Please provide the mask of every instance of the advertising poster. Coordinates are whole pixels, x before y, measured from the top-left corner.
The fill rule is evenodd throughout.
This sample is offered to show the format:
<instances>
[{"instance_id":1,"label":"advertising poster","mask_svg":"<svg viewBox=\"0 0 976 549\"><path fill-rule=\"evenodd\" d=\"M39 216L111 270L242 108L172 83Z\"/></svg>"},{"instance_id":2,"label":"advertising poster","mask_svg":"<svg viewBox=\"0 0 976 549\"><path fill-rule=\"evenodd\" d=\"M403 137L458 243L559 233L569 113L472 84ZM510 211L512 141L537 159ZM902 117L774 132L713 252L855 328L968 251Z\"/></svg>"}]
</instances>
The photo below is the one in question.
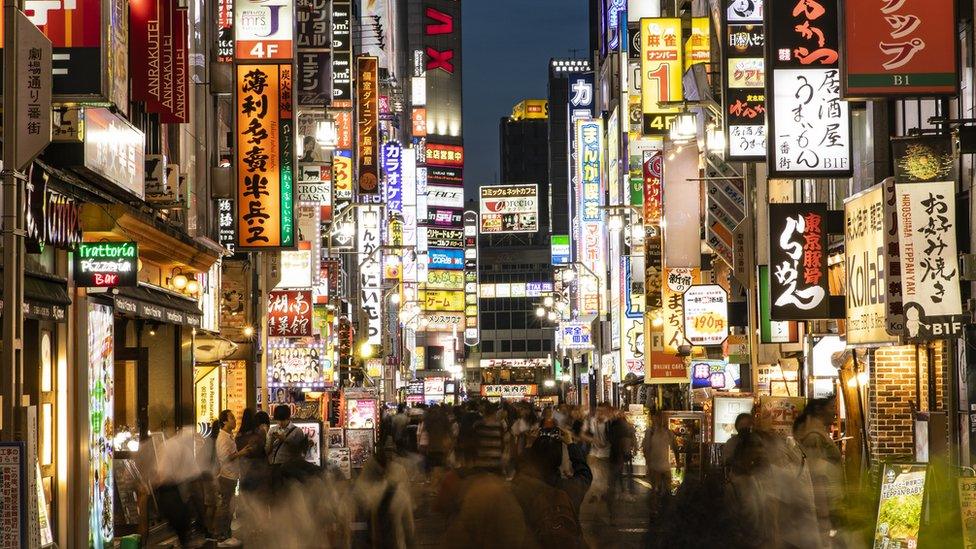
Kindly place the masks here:
<instances>
[{"instance_id":1,"label":"advertising poster","mask_svg":"<svg viewBox=\"0 0 976 549\"><path fill-rule=\"evenodd\" d=\"M683 293L683 324L685 340L693 345L704 346L715 346L723 344L728 336L728 294L723 287L715 284L708 285L693 285Z\"/></svg>"},{"instance_id":2,"label":"advertising poster","mask_svg":"<svg viewBox=\"0 0 976 549\"><path fill-rule=\"evenodd\" d=\"M114 536L114 517L113 508L114 486L112 461L113 457L114 419L114 320L112 307L88 301L88 407L90 431L88 445L89 450L88 479L90 546L96 549L111 547Z\"/></svg>"},{"instance_id":3,"label":"advertising poster","mask_svg":"<svg viewBox=\"0 0 976 549\"><path fill-rule=\"evenodd\" d=\"M295 241L294 214L293 143L292 67L288 64L240 65L236 67L236 94L237 205L238 249L266 249L293 246ZM270 7L261 6L256 8L263 10Z\"/></svg>"},{"instance_id":4,"label":"advertising poster","mask_svg":"<svg viewBox=\"0 0 976 549\"><path fill-rule=\"evenodd\" d=\"M362 468L373 454L375 442L375 433L373 429L346 429L346 445L349 450L349 455L350 463L352 468Z\"/></svg>"},{"instance_id":5,"label":"advertising poster","mask_svg":"<svg viewBox=\"0 0 976 549\"><path fill-rule=\"evenodd\" d=\"M845 54L841 60L844 77L844 98L865 98L906 95L912 96L955 95L958 89L955 1L926 2L922 0L883 3L879 6L862 2L843 1L843 26L844 53L857 51L857 55Z\"/></svg>"},{"instance_id":6,"label":"advertising poster","mask_svg":"<svg viewBox=\"0 0 976 549\"><path fill-rule=\"evenodd\" d=\"M27 480L26 475L25 442L2 442L0 446L0 495L5 503L0 506L0 547L7 548L28 547L27 516L25 506L20 504L27 501ZM97 547L105 547L104 543L100 543ZM93 534L98 537L97 531L93 530Z\"/></svg>"},{"instance_id":7,"label":"advertising poster","mask_svg":"<svg viewBox=\"0 0 976 549\"><path fill-rule=\"evenodd\" d=\"M712 442L725 444L735 433L735 420L741 414L752 414L754 402L752 396L714 396L712 403L712 417L713 423Z\"/></svg>"},{"instance_id":8,"label":"advertising poster","mask_svg":"<svg viewBox=\"0 0 976 549\"><path fill-rule=\"evenodd\" d=\"M683 359L665 351L664 338L664 333L661 327L654 327L650 321L651 329L645 335L645 384L688 383L690 378L688 366Z\"/></svg>"},{"instance_id":9,"label":"advertising poster","mask_svg":"<svg viewBox=\"0 0 976 549\"><path fill-rule=\"evenodd\" d=\"M268 303L268 334L272 337L308 337L313 335L313 311L312 290L274 290L269 292Z\"/></svg>"},{"instance_id":10,"label":"advertising poster","mask_svg":"<svg viewBox=\"0 0 976 549\"><path fill-rule=\"evenodd\" d=\"M322 466L322 456L323 448L322 444L323 438L322 429L322 423L318 421L296 421L291 423L303 431L307 438L309 443L305 456L305 460L310 463L317 466Z\"/></svg>"},{"instance_id":11,"label":"advertising poster","mask_svg":"<svg viewBox=\"0 0 976 549\"><path fill-rule=\"evenodd\" d=\"M789 397L762 395L760 398L758 420L760 425L786 437L792 436L792 428L795 420L806 406L806 399L802 397Z\"/></svg>"},{"instance_id":12,"label":"advertising poster","mask_svg":"<svg viewBox=\"0 0 976 549\"><path fill-rule=\"evenodd\" d=\"M330 470L336 470L347 480L351 480L351 450L347 447L335 447L330 449L327 455L327 462Z\"/></svg>"},{"instance_id":13,"label":"advertising poster","mask_svg":"<svg viewBox=\"0 0 976 549\"><path fill-rule=\"evenodd\" d=\"M341 428L336 428L332 427L334 428L329 428L328 435L329 433L329 440L328 442L329 448L339 448L345 445L344 429L340 427Z\"/></svg>"},{"instance_id":14,"label":"advertising poster","mask_svg":"<svg viewBox=\"0 0 976 549\"><path fill-rule=\"evenodd\" d=\"M684 326L683 295L700 277L700 270L696 268L665 268L663 274L662 290L663 298L663 319L664 351L675 356L678 351L678 347L685 344L686 340L683 330Z\"/></svg>"},{"instance_id":15,"label":"advertising poster","mask_svg":"<svg viewBox=\"0 0 976 549\"><path fill-rule=\"evenodd\" d=\"M723 85L724 109L727 123L726 158L733 160L764 160L766 153L766 129L765 60L764 55L765 33L763 27L763 0L744 2L737 0L727 0L722 16L721 36L725 41L722 48Z\"/></svg>"},{"instance_id":16,"label":"advertising poster","mask_svg":"<svg viewBox=\"0 0 976 549\"><path fill-rule=\"evenodd\" d=\"M848 103L841 100L841 77L839 63L838 0L820 0L816 3L795 5L788 2L773 2L765 5L766 25L766 69L772 72L772 80L767 82L767 105L772 114L768 121L771 139L767 140L769 177L848 177L852 172L851 124Z\"/></svg>"},{"instance_id":17,"label":"advertising poster","mask_svg":"<svg viewBox=\"0 0 976 549\"><path fill-rule=\"evenodd\" d=\"M377 409L377 401L374 399L347 399L345 413L347 429L372 429L376 427Z\"/></svg>"},{"instance_id":18,"label":"advertising poster","mask_svg":"<svg viewBox=\"0 0 976 549\"><path fill-rule=\"evenodd\" d=\"M904 316L904 335L908 341L928 341L961 336L965 321L961 302L960 279L956 241L956 224L955 183L951 181L939 182L895 184L896 207L898 214L899 255L901 266L901 293Z\"/></svg>"},{"instance_id":19,"label":"advertising poster","mask_svg":"<svg viewBox=\"0 0 976 549\"><path fill-rule=\"evenodd\" d=\"M954 154L951 137L947 135L928 135L897 138L891 139L894 165L895 169L894 175L896 183L910 183L944 181L953 180Z\"/></svg>"},{"instance_id":20,"label":"advertising poster","mask_svg":"<svg viewBox=\"0 0 976 549\"><path fill-rule=\"evenodd\" d=\"M538 185L481 186L479 190L480 196L480 233L487 234L534 232L538 231Z\"/></svg>"},{"instance_id":21,"label":"advertising poster","mask_svg":"<svg viewBox=\"0 0 976 549\"><path fill-rule=\"evenodd\" d=\"M234 0L233 9L235 15L234 26L235 56L240 60L256 60L289 59L293 57L294 19L294 3L288 0Z\"/></svg>"},{"instance_id":22,"label":"advertising poster","mask_svg":"<svg viewBox=\"0 0 976 549\"><path fill-rule=\"evenodd\" d=\"M678 107L660 106L658 102L679 101L683 99L682 77L684 69L682 62L682 33L681 20L677 18L646 18L640 20L642 91L643 135L665 135L670 129L671 122L680 110Z\"/></svg>"},{"instance_id":23,"label":"advertising poster","mask_svg":"<svg viewBox=\"0 0 976 549\"><path fill-rule=\"evenodd\" d=\"M827 284L826 224L827 204L798 204L769 204L769 241L771 276L770 282L771 300L771 319L776 320L799 320L829 318L829 294Z\"/></svg>"},{"instance_id":24,"label":"advertising poster","mask_svg":"<svg viewBox=\"0 0 976 549\"><path fill-rule=\"evenodd\" d=\"M880 549L896 547L913 548L918 547L918 539L925 489L927 466L923 464L898 464L886 463L882 474L878 514L874 538L874 549Z\"/></svg>"},{"instance_id":25,"label":"advertising poster","mask_svg":"<svg viewBox=\"0 0 976 549\"><path fill-rule=\"evenodd\" d=\"M963 548L971 548L976 546L976 478L970 477L959 477L958 482L962 526Z\"/></svg>"},{"instance_id":26,"label":"advertising poster","mask_svg":"<svg viewBox=\"0 0 976 549\"><path fill-rule=\"evenodd\" d=\"M268 351L268 388L307 388L324 387L328 380L323 370L324 358L324 345L320 343L289 343L285 340L278 339L270 343Z\"/></svg>"},{"instance_id":27,"label":"advertising poster","mask_svg":"<svg viewBox=\"0 0 976 549\"><path fill-rule=\"evenodd\" d=\"M898 340L897 336L888 336L886 329L888 282L885 269L885 241L883 215L883 190L880 184L847 199L844 206L845 216L846 306L846 339L849 344L885 343Z\"/></svg>"}]
</instances>

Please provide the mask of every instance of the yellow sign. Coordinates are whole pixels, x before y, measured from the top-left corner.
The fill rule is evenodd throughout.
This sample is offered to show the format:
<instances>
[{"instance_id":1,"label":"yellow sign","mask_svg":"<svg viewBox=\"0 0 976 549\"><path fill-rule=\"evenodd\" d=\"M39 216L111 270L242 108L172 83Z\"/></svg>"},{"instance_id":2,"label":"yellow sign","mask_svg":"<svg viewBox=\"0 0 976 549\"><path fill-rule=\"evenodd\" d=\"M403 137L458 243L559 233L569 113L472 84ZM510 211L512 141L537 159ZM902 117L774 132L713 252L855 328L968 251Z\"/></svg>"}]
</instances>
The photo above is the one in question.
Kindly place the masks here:
<instances>
[{"instance_id":1,"label":"yellow sign","mask_svg":"<svg viewBox=\"0 0 976 549\"><path fill-rule=\"evenodd\" d=\"M684 51L685 69L695 64L706 63L710 62L710 40L709 19L706 17L692 17L691 35L685 43Z\"/></svg>"},{"instance_id":2,"label":"yellow sign","mask_svg":"<svg viewBox=\"0 0 976 549\"><path fill-rule=\"evenodd\" d=\"M431 269L428 273L426 285L427 289L463 290L464 286L464 272L459 270Z\"/></svg>"},{"instance_id":3,"label":"yellow sign","mask_svg":"<svg viewBox=\"0 0 976 549\"><path fill-rule=\"evenodd\" d=\"M333 155L332 178L334 190L334 197L337 199L352 199L352 159L350 155Z\"/></svg>"},{"instance_id":4,"label":"yellow sign","mask_svg":"<svg viewBox=\"0 0 976 549\"><path fill-rule=\"evenodd\" d=\"M643 134L663 135L669 131L671 122L679 110L677 107L659 106L659 102L679 101L683 100L682 89L682 77L683 73L681 39L681 20L677 18L643 18L641 22L641 54Z\"/></svg>"},{"instance_id":5,"label":"yellow sign","mask_svg":"<svg viewBox=\"0 0 976 549\"><path fill-rule=\"evenodd\" d=\"M520 102L513 107L511 119L516 121L526 119L548 119L548 101L543 99L527 99Z\"/></svg>"},{"instance_id":6,"label":"yellow sign","mask_svg":"<svg viewBox=\"0 0 976 549\"><path fill-rule=\"evenodd\" d=\"M848 344L862 344L891 342L899 339L886 334L886 313L888 293L885 247L883 190L880 184L845 201L846 323L846 339Z\"/></svg>"},{"instance_id":7,"label":"yellow sign","mask_svg":"<svg viewBox=\"0 0 976 549\"><path fill-rule=\"evenodd\" d=\"M419 293L422 308L427 311L464 311L464 291L424 290Z\"/></svg>"},{"instance_id":8,"label":"yellow sign","mask_svg":"<svg viewBox=\"0 0 976 549\"><path fill-rule=\"evenodd\" d=\"M220 376L220 368L216 366L194 367L194 386L196 419L198 423L209 423L216 419L222 407Z\"/></svg>"},{"instance_id":9,"label":"yellow sign","mask_svg":"<svg viewBox=\"0 0 976 549\"><path fill-rule=\"evenodd\" d=\"M683 331L684 312L683 307L683 293L700 280L700 268L695 268L664 268L662 284L663 307L662 312L664 341L663 345L665 354L675 355L678 351L678 347L687 343Z\"/></svg>"}]
</instances>

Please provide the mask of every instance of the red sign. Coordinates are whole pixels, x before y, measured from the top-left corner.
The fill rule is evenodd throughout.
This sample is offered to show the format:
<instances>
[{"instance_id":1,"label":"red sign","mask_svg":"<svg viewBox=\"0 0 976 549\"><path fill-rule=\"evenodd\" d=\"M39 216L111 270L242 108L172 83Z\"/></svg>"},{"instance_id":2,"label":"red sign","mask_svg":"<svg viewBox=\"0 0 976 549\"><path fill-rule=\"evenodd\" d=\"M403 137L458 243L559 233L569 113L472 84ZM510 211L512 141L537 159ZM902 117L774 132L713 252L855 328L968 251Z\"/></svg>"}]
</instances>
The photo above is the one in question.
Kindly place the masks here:
<instances>
[{"instance_id":1,"label":"red sign","mask_svg":"<svg viewBox=\"0 0 976 549\"><path fill-rule=\"evenodd\" d=\"M359 139L358 147L359 169L359 193L364 194L377 194L379 190L378 154L380 149L378 122L378 61L376 57L359 56L357 60L357 96L358 114L357 123Z\"/></svg>"},{"instance_id":2,"label":"red sign","mask_svg":"<svg viewBox=\"0 0 976 549\"><path fill-rule=\"evenodd\" d=\"M847 1L843 3L844 55L842 59L844 98L860 98L899 95L921 96L930 95L955 95L958 90L955 4L953 0L903 0L875 2Z\"/></svg>"},{"instance_id":3,"label":"red sign","mask_svg":"<svg viewBox=\"0 0 976 549\"><path fill-rule=\"evenodd\" d=\"M426 164L430 165L454 167L463 167L464 161L463 146L432 143L428 142L426 145Z\"/></svg>"},{"instance_id":4,"label":"red sign","mask_svg":"<svg viewBox=\"0 0 976 549\"><path fill-rule=\"evenodd\" d=\"M170 89L171 107L161 112L160 121L164 123L188 123L189 96L188 81L188 17L187 9L174 9L172 13L170 28L172 35L170 43L170 53L172 73L169 79Z\"/></svg>"},{"instance_id":5,"label":"red sign","mask_svg":"<svg viewBox=\"0 0 976 549\"><path fill-rule=\"evenodd\" d=\"M310 337L313 333L313 309L312 290L303 290L273 291L269 292L268 308L268 334L272 337Z\"/></svg>"},{"instance_id":6,"label":"red sign","mask_svg":"<svg viewBox=\"0 0 976 549\"><path fill-rule=\"evenodd\" d=\"M661 183L663 175L663 150L651 150L643 152L643 217L645 225L660 225L663 204Z\"/></svg>"},{"instance_id":7,"label":"red sign","mask_svg":"<svg viewBox=\"0 0 976 549\"><path fill-rule=\"evenodd\" d=\"M160 121L164 123L184 123L188 121L188 25L186 9L177 9L173 2L158 0L132 0L129 4L130 25L129 58L140 61L131 63L130 68L132 76L132 99L144 101L148 112L160 114Z\"/></svg>"},{"instance_id":8,"label":"red sign","mask_svg":"<svg viewBox=\"0 0 976 549\"><path fill-rule=\"evenodd\" d=\"M338 140L337 141L337 149L344 150L350 150L353 148L352 127L352 115L351 110L347 109L341 109L343 110L331 111L336 123Z\"/></svg>"},{"instance_id":9,"label":"red sign","mask_svg":"<svg viewBox=\"0 0 976 549\"><path fill-rule=\"evenodd\" d=\"M351 322L345 315L339 318L338 333L338 339L339 361L340 366L349 366L352 362L353 331Z\"/></svg>"}]
</instances>

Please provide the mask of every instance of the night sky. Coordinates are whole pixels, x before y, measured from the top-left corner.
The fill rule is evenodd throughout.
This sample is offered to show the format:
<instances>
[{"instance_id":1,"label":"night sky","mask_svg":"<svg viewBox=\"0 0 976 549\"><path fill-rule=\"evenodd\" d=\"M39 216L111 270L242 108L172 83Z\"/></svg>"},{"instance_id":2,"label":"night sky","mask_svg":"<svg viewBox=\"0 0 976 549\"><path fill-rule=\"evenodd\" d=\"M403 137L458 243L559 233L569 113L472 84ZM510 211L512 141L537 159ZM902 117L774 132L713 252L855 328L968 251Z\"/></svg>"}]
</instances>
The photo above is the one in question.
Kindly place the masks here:
<instances>
[{"instance_id":1,"label":"night sky","mask_svg":"<svg viewBox=\"0 0 976 549\"><path fill-rule=\"evenodd\" d=\"M545 99L547 94L548 60L553 57L572 57L571 49L578 49L577 57L586 57L588 17L587 0L468 0L462 4L463 98L463 133L465 149L464 180L468 198L476 196L475 191L482 184L495 182L499 177L499 152L498 124L500 117L510 114L513 106L522 99L533 98Z\"/></svg>"}]
</instances>

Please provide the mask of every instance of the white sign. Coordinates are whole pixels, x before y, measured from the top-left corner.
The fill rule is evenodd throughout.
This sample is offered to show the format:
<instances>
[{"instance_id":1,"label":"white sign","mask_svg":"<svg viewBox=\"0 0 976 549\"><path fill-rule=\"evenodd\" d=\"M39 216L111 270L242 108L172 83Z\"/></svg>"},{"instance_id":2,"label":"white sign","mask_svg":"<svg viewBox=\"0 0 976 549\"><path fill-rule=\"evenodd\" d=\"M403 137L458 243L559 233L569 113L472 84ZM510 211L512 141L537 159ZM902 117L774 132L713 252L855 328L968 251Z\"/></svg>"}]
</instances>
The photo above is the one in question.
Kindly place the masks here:
<instances>
[{"instance_id":1,"label":"white sign","mask_svg":"<svg viewBox=\"0 0 976 549\"><path fill-rule=\"evenodd\" d=\"M775 133L772 137L775 145L771 168L781 174L813 172L822 173L841 173L850 172L851 141L848 103L840 99L840 73L838 69L779 69L773 71L774 107L773 120Z\"/></svg>"},{"instance_id":2,"label":"white sign","mask_svg":"<svg viewBox=\"0 0 976 549\"><path fill-rule=\"evenodd\" d=\"M563 349L589 349L593 348L590 323L582 322L570 322L560 324L559 329L559 340Z\"/></svg>"},{"instance_id":3,"label":"white sign","mask_svg":"<svg viewBox=\"0 0 976 549\"><path fill-rule=\"evenodd\" d=\"M462 332L464 328L464 312L432 312L428 311L421 314L419 318L419 332L451 332L453 331Z\"/></svg>"},{"instance_id":4,"label":"white sign","mask_svg":"<svg viewBox=\"0 0 976 549\"><path fill-rule=\"evenodd\" d=\"M536 184L520 185L484 186L479 189L481 222L480 227L481 233L503 233L534 232L538 230L538 189Z\"/></svg>"},{"instance_id":5,"label":"white sign","mask_svg":"<svg viewBox=\"0 0 976 549\"><path fill-rule=\"evenodd\" d=\"M728 441L735 432L735 421L739 414L751 414L754 403L752 397L715 396L713 400L712 414L713 416L713 443L724 443Z\"/></svg>"},{"instance_id":6,"label":"white sign","mask_svg":"<svg viewBox=\"0 0 976 549\"><path fill-rule=\"evenodd\" d=\"M959 270L957 258L955 207L955 183L939 182L895 184L896 208L898 215L899 254L901 261L901 284L905 323L904 334L909 340L932 340L960 336L963 328Z\"/></svg>"},{"instance_id":7,"label":"white sign","mask_svg":"<svg viewBox=\"0 0 976 549\"><path fill-rule=\"evenodd\" d=\"M520 358L498 359L480 359L479 366L483 368L500 367L504 368L541 367L551 367L552 363L551 358Z\"/></svg>"},{"instance_id":8,"label":"white sign","mask_svg":"<svg viewBox=\"0 0 976 549\"><path fill-rule=\"evenodd\" d=\"M684 328L686 340L693 345L706 346L721 345L728 336L728 294L721 286L713 284L707 285L693 285L683 294Z\"/></svg>"},{"instance_id":9,"label":"white sign","mask_svg":"<svg viewBox=\"0 0 976 549\"><path fill-rule=\"evenodd\" d=\"M272 59L288 59L292 57L294 18L294 3L290 0L234 0L235 57L239 59L265 60Z\"/></svg>"},{"instance_id":10,"label":"white sign","mask_svg":"<svg viewBox=\"0 0 976 549\"><path fill-rule=\"evenodd\" d=\"M366 320L366 342L379 347L382 343L382 305L381 301L382 293L382 268L379 259L380 252L372 253L380 247L380 216L382 211L379 206L366 206L358 208L358 223L357 227L358 247L360 266L360 305L363 316Z\"/></svg>"},{"instance_id":11,"label":"white sign","mask_svg":"<svg viewBox=\"0 0 976 549\"><path fill-rule=\"evenodd\" d=\"M143 200L144 199L145 171L145 135L121 117L114 114L107 108L89 108L84 108L84 167L92 171Z\"/></svg>"},{"instance_id":12,"label":"white sign","mask_svg":"<svg viewBox=\"0 0 976 549\"><path fill-rule=\"evenodd\" d=\"M313 202L323 206L331 206L332 202L332 193L331 166L327 165L305 165L301 167L301 178L297 185L296 200L302 202Z\"/></svg>"},{"instance_id":13,"label":"white sign","mask_svg":"<svg viewBox=\"0 0 976 549\"><path fill-rule=\"evenodd\" d=\"M464 208L464 191L463 187L453 187L430 185L427 188L426 201L428 207Z\"/></svg>"}]
</instances>

